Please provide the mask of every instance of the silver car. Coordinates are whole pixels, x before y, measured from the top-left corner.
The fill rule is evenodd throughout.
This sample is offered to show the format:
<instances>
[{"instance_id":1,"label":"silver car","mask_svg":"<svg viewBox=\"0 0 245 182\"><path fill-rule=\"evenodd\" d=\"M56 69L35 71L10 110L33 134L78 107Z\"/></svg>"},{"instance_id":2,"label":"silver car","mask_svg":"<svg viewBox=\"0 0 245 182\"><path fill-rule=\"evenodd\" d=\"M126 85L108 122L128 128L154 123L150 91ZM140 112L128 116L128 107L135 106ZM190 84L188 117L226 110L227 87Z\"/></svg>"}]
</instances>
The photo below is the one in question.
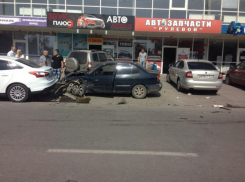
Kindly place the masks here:
<instances>
[{"instance_id":1,"label":"silver car","mask_svg":"<svg viewBox=\"0 0 245 182\"><path fill-rule=\"evenodd\" d=\"M178 85L177 86L177 91L182 91L183 89L190 90L209 90L214 93L216 94L221 87L222 85L223 77L222 73L218 71L214 65L209 61L205 60L181 60L172 65L170 65L169 71L166 77L167 82L173 82Z\"/></svg>"}]
</instances>

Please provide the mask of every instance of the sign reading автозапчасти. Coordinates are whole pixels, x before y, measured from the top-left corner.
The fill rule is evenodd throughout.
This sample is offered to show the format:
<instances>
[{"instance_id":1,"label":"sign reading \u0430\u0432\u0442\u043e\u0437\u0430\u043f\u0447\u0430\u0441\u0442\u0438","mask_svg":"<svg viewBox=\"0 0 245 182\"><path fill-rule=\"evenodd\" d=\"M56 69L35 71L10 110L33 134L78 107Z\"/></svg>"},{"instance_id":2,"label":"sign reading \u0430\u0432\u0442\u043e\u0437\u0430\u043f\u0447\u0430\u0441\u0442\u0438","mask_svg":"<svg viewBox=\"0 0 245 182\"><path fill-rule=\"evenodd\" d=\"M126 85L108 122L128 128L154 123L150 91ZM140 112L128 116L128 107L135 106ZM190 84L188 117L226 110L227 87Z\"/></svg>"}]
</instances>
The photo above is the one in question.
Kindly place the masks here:
<instances>
[{"instance_id":1,"label":"sign reading \u0430\u0432\u0442\u043e\u0437\u0430\u043f\u0447\u0430\u0441\u0442\u0438","mask_svg":"<svg viewBox=\"0 0 245 182\"><path fill-rule=\"evenodd\" d=\"M222 21L220 20L202 20L182 19L169 19L149 18L135 18L135 31L139 31L158 32L171 32L192 33L221 33L221 29Z\"/></svg>"},{"instance_id":2,"label":"sign reading \u0430\u0432\u0442\u043e\u0437\u0430\u043f\u0447\u0430\u0441\u0442\u0438","mask_svg":"<svg viewBox=\"0 0 245 182\"><path fill-rule=\"evenodd\" d=\"M134 31L134 17L132 16L127 16L107 15L100 15L82 14L64 13L52 12L48 12L47 15L47 26L49 27L64 28L85 29L90 29L94 28L98 29L111 30L132 31Z\"/></svg>"}]
</instances>

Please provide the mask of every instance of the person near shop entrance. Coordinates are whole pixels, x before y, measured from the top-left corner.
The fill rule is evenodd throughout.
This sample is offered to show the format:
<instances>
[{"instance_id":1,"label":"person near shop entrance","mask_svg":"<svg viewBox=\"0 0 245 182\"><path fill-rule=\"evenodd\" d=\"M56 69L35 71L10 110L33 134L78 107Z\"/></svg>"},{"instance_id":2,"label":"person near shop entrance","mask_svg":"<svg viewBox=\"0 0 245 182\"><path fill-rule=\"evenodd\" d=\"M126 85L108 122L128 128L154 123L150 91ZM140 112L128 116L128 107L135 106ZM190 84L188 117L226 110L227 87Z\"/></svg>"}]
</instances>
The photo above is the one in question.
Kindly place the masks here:
<instances>
[{"instance_id":1,"label":"person near shop entrance","mask_svg":"<svg viewBox=\"0 0 245 182\"><path fill-rule=\"evenodd\" d=\"M20 58L24 58L24 54L23 56L21 49L17 49L17 53L15 57Z\"/></svg>"},{"instance_id":2,"label":"person near shop entrance","mask_svg":"<svg viewBox=\"0 0 245 182\"><path fill-rule=\"evenodd\" d=\"M7 53L7 56L14 57L16 56L15 50L16 52L16 47L15 46L11 46L11 50Z\"/></svg>"},{"instance_id":3,"label":"person near shop entrance","mask_svg":"<svg viewBox=\"0 0 245 182\"><path fill-rule=\"evenodd\" d=\"M138 62L144 67L145 67L147 59L147 53L146 53L144 48L142 48L141 52L139 54L138 58Z\"/></svg>"},{"instance_id":4,"label":"person near shop entrance","mask_svg":"<svg viewBox=\"0 0 245 182\"><path fill-rule=\"evenodd\" d=\"M40 63L44 66L51 66L51 62L49 57L48 52L49 51L45 50L44 49L43 54L40 58Z\"/></svg>"},{"instance_id":5,"label":"person near shop entrance","mask_svg":"<svg viewBox=\"0 0 245 182\"><path fill-rule=\"evenodd\" d=\"M59 51L60 50L56 49L54 51L54 56L52 58L52 64L53 72L53 76L56 76L57 74L58 81L59 83L61 75L61 74L63 71L63 58L60 54L59 56Z\"/></svg>"}]
</instances>

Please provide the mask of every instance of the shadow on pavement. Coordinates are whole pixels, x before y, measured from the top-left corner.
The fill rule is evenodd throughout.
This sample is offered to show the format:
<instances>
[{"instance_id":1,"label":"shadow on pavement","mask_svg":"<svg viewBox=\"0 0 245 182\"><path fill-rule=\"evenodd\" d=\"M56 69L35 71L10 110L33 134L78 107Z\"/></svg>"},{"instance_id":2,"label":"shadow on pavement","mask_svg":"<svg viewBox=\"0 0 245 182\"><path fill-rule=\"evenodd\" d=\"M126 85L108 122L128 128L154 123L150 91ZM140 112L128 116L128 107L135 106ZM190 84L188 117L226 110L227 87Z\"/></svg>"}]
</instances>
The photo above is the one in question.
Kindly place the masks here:
<instances>
[{"instance_id":1,"label":"shadow on pavement","mask_svg":"<svg viewBox=\"0 0 245 182\"><path fill-rule=\"evenodd\" d=\"M245 91L245 86L242 85L238 85L238 84L232 84L227 86L229 86ZM223 81L223 84L225 84L225 81ZM227 85L227 84L226 85Z\"/></svg>"}]
</instances>

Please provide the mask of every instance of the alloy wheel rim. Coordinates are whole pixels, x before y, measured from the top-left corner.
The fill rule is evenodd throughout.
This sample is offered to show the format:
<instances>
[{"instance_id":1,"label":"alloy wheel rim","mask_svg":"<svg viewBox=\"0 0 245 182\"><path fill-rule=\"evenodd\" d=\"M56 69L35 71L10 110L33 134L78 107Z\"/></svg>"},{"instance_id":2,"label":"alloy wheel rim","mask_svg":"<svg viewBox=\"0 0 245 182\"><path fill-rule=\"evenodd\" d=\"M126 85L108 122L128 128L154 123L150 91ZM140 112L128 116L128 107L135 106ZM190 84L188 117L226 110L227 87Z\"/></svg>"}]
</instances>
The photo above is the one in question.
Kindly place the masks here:
<instances>
[{"instance_id":1,"label":"alloy wheel rim","mask_svg":"<svg viewBox=\"0 0 245 182\"><path fill-rule=\"evenodd\" d=\"M20 101L24 99L26 95L26 92L24 88L20 86L13 86L15 87L11 88L10 92L10 96L13 100L18 101Z\"/></svg>"},{"instance_id":2,"label":"alloy wheel rim","mask_svg":"<svg viewBox=\"0 0 245 182\"><path fill-rule=\"evenodd\" d=\"M84 89L82 85L81 86L80 84L78 93L81 97L83 95L84 91Z\"/></svg>"},{"instance_id":3,"label":"alloy wheel rim","mask_svg":"<svg viewBox=\"0 0 245 182\"><path fill-rule=\"evenodd\" d=\"M139 87L135 88L135 89L134 93L135 91L135 95L140 96L144 95L145 93L145 91L143 87Z\"/></svg>"}]
</instances>

